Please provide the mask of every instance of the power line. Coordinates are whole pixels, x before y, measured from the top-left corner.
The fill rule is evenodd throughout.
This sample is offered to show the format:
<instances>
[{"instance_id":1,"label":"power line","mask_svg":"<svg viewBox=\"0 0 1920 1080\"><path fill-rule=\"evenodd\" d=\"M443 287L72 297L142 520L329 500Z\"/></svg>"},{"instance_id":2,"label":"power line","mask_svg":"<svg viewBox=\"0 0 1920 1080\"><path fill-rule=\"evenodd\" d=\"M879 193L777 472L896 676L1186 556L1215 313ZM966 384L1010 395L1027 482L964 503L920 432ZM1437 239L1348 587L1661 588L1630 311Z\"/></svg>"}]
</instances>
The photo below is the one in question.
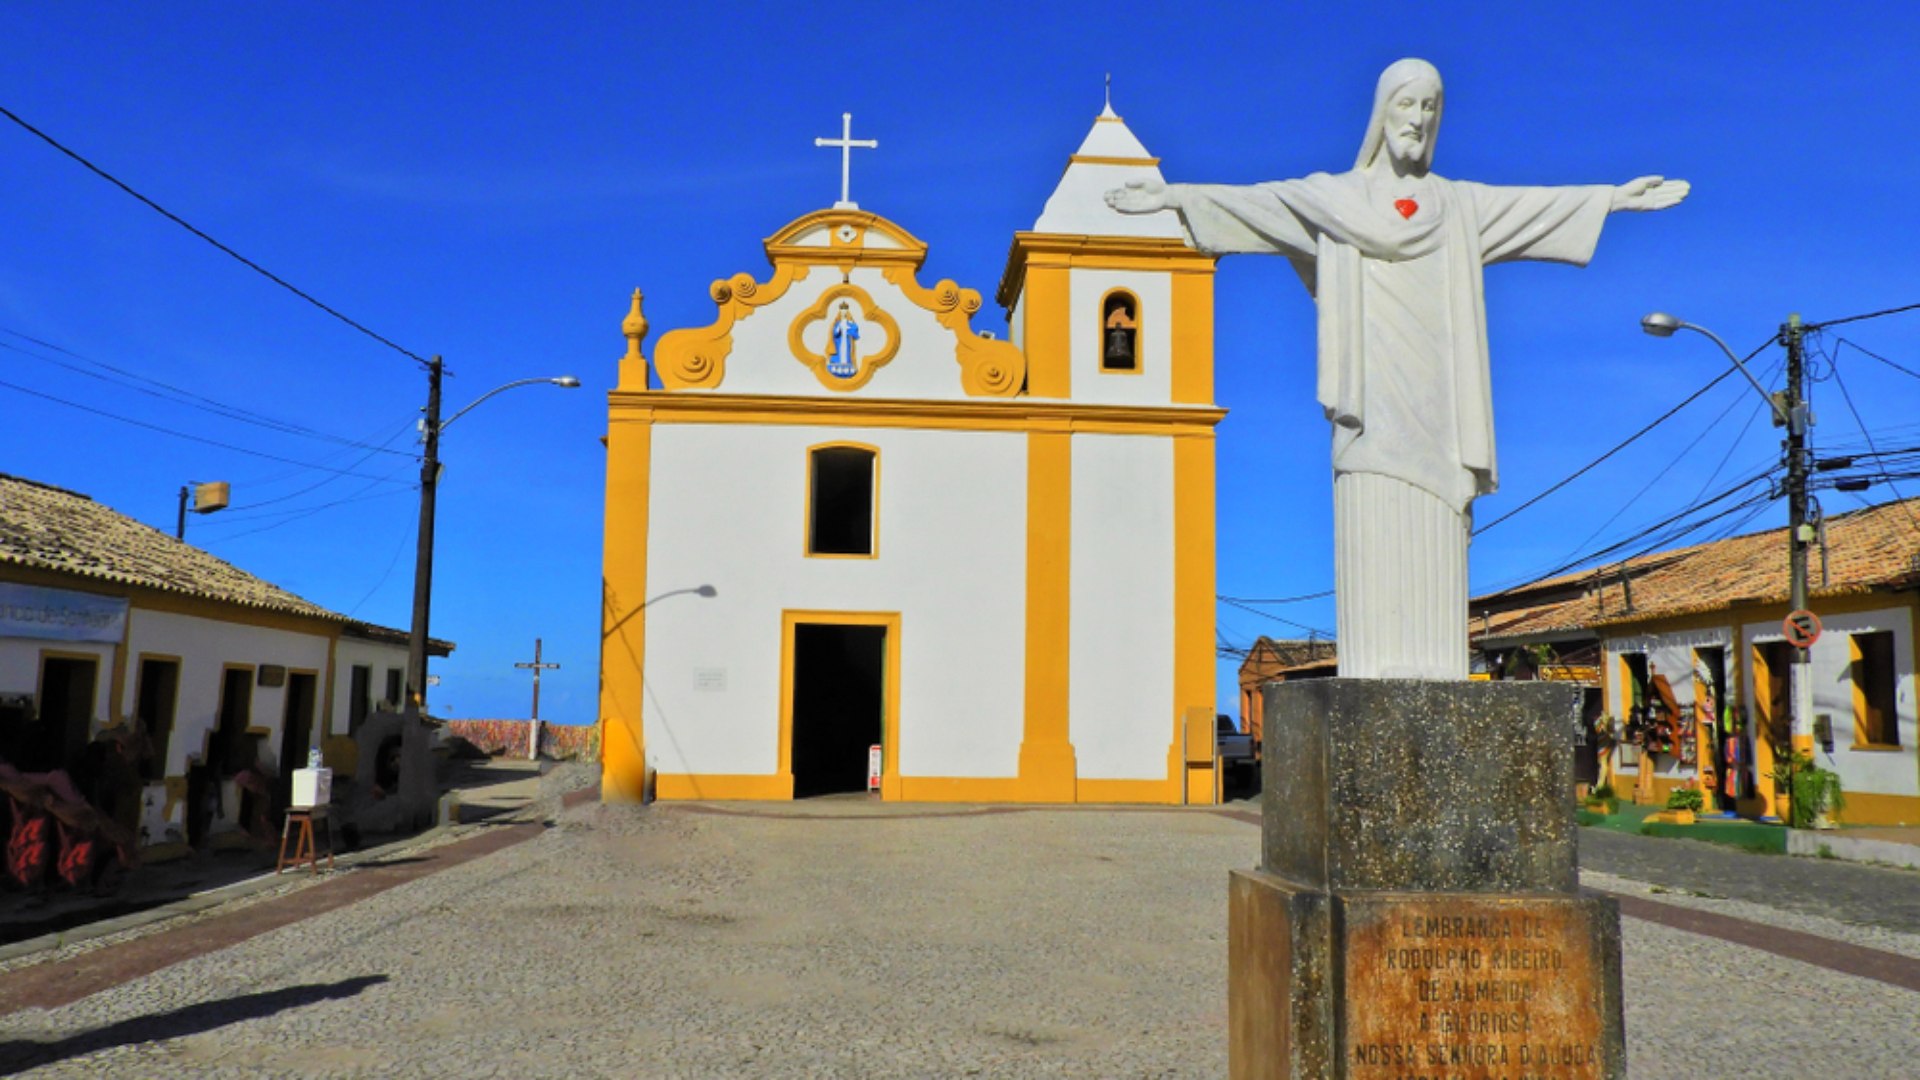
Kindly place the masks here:
<instances>
[{"instance_id":1,"label":"power line","mask_svg":"<svg viewBox=\"0 0 1920 1080\"><path fill-rule=\"evenodd\" d=\"M368 479L367 474L353 472L277 455L179 431L92 407L0 379L1 387L99 416L178 438L216 447L251 456L298 466ZM371 477L377 480L388 480L383 477Z\"/></svg>"},{"instance_id":2,"label":"power line","mask_svg":"<svg viewBox=\"0 0 1920 1080\"><path fill-rule=\"evenodd\" d=\"M1471 536L1478 536L1536 504L1587 473L1631 444L1705 394L1734 373L1738 368L1731 367L1654 420L1570 475L1508 512L1473 531ZM1771 338L1750 353L1744 360L1750 360L1775 340Z\"/></svg>"},{"instance_id":3,"label":"power line","mask_svg":"<svg viewBox=\"0 0 1920 1080\"><path fill-rule=\"evenodd\" d=\"M1845 347L1850 347L1912 378L1920 379L1920 373L1903 366L1887 358L1860 346L1849 339L1836 336L1834 349L1828 359L1830 365L1836 363L1840 350Z\"/></svg>"},{"instance_id":4,"label":"power line","mask_svg":"<svg viewBox=\"0 0 1920 1080\"><path fill-rule=\"evenodd\" d=\"M127 377L120 379L1 341L0 347L112 385L118 385L161 400L194 408L228 419L288 434L301 435L354 447L367 448L368 444L272 417L233 405L87 357L49 342L0 326L1 332ZM169 393L134 384L130 379L161 388ZM386 450L385 452L409 456L402 451Z\"/></svg>"},{"instance_id":5,"label":"power line","mask_svg":"<svg viewBox=\"0 0 1920 1080\"><path fill-rule=\"evenodd\" d=\"M1317 638L1333 639L1335 635L1324 629L1315 627L1276 615L1253 606L1222 597L1220 601L1229 605L1277 622L1305 631Z\"/></svg>"},{"instance_id":6,"label":"power line","mask_svg":"<svg viewBox=\"0 0 1920 1080\"><path fill-rule=\"evenodd\" d=\"M429 363L426 359L368 328L248 258L154 201L6 108L0 105L0 114L97 175L214 247L310 304L363 334L424 366Z\"/></svg>"},{"instance_id":7,"label":"power line","mask_svg":"<svg viewBox=\"0 0 1920 1080\"><path fill-rule=\"evenodd\" d=\"M1322 591L1294 596L1277 598L1249 598L1245 597L1217 596L1217 600L1238 605L1281 605L1326 598L1334 595L1334 590L1328 589Z\"/></svg>"},{"instance_id":8,"label":"power line","mask_svg":"<svg viewBox=\"0 0 1920 1080\"><path fill-rule=\"evenodd\" d=\"M294 511L284 511L264 516L290 515L281 520L238 533L216 538L218 542L226 542L289 525L326 510L346 504L384 498L406 493L412 488L392 489L368 494L374 484L369 484L354 494L334 501Z\"/></svg>"},{"instance_id":9,"label":"power line","mask_svg":"<svg viewBox=\"0 0 1920 1080\"><path fill-rule=\"evenodd\" d=\"M1815 323L1804 324L1804 330L1815 331L1843 324L1873 319L1920 309L1920 302L1878 311Z\"/></svg>"},{"instance_id":10,"label":"power line","mask_svg":"<svg viewBox=\"0 0 1920 1080\"><path fill-rule=\"evenodd\" d=\"M1838 370L1836 356L1828 355L1828 362L1832 370L1832 377L1874 457L1878 458L1880 453ZM1916 517L1913 509L1894 483L1893 478L1886 470L1885 463L1880 462L1878 474L1899 501L1910 521L1920 530L1920 517Z\"/></svg>"}]
</instances>

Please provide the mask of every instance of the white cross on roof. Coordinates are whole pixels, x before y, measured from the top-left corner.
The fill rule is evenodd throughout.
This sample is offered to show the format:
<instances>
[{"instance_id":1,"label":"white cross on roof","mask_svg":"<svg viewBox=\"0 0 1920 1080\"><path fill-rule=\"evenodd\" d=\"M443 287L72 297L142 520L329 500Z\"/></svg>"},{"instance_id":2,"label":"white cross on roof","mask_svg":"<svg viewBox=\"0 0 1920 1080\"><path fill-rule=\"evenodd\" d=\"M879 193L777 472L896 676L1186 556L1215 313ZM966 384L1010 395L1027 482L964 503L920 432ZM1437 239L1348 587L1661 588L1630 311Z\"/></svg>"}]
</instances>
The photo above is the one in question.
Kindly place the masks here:
<instances>
[{"instance_id":1,"label":"white cross on roof","mask_svg":"<svg viewBox=\"0 0 1920 1080\"><path fill-rule=\"evenodd\" d=\"M839 147L842 152L842 183L840 200L834 204L834 209L858 209L858 205L850 199L849 190L851 148L877 148L878 144L877 140L854 140L851 136L851 113L843 113L843 132L840 139L815 138L815 147Z\"/></svg>"}]
</instances>

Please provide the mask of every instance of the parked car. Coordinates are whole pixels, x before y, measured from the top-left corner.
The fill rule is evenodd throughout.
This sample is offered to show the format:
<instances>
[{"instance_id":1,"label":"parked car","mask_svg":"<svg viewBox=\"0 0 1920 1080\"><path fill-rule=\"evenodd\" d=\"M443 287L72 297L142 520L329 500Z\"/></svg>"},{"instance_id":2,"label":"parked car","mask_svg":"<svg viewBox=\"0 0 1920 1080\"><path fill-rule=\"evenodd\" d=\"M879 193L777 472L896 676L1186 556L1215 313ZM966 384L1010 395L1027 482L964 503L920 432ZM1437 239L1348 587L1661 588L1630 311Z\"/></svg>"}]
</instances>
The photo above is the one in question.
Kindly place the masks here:
<instances>
[{"instance_id":1,"label":"parked car","mask_svg":"<svg viewBox=\"0 0 1920 1080\"><path fill-rule=\"evenodd\" d=\"M1234 719L1226 714L1216 714L1216 757L1223 772L1223 780L1248 782L1259 764L1252 735L1240 731Z\"/></svg>"}]
</instances>

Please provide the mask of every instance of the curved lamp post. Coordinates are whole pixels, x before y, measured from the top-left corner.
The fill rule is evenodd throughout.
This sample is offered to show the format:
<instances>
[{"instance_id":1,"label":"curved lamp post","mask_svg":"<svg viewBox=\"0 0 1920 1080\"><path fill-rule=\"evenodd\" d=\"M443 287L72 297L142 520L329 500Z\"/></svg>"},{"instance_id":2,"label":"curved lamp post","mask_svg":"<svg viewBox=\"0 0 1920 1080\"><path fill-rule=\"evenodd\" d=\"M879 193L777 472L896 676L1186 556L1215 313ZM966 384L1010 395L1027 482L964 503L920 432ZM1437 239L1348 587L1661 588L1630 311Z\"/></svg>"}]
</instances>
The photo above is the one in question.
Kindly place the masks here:
<instances>
[{"instance_id":1,"label":"curved lamp post","mask_svg":"<svg viewBox=\"0 0 1920 1080\"><path fill-rule=\"evenodd\" d=\"M438 444L440 433L453 422L493 396L513 388L538 384L549 384L565 388L577 388L581 382L571 375L514 380L490 390L443 421L440 416L441 385L444 364L437 354L429 363L429 393L423 426L424 438L420 485L420 505L412 618L409 639L407 707L425 715L426 663L429 626L436 492L439 469Z\"/></svg>"},{"instance_id":2,"label":"curved lamp post","mask_svg":"<svg viewBox=\"0 0 1920 1080\"><path fill-rule=\"evenodd\" d=\"M1723 339L1708 329L1682 320L1666 312L1656 312L1646 315L1640 322L1644 332L1654 337L1669 338L1678 330L1685 329L1701 334L1714 342L1754 388L1768 401L1778 426L1787 425L1789 418L1779 399L1763 387Z\"/></svg>"}]
</instances>

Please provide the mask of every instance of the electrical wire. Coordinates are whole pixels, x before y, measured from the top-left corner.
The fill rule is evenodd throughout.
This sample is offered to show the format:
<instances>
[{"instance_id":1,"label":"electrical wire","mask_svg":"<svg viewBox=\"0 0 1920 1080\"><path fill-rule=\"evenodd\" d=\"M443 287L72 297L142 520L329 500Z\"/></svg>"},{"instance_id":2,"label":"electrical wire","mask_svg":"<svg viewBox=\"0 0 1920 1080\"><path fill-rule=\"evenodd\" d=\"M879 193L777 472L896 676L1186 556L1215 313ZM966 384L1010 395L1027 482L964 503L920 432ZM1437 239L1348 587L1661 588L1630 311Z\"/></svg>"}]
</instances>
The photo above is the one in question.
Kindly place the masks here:
<instances>
[{"instance_id":1,"label":"electrical wire","mask_svg":"<svg viewBox=\"0 0 1920 1080\"><path fill-rule=\"evenodd\" d=\"M1 332L124 377L120 379L1 341L0 348L31 357L90 378L121 386L158 399L199 409L222 417L289 434L303 435L352 447L364 447L368 444L226 403L83 355L58 345L0 325ZM129 380L136 380L150 386L140 386ZM404 455L404 451L386 451Z\"/></svg>"},{"instance_id":2,"label":"electrical wire","mask_svg":"<svg viewBox=\"0 0 1920 1080\"><path fill-rule=\"evenodd\" d=\"M1878 311L1815 323L1802 324L1805 331L1817 331L1830 327L1860 321L1869 320L1920 309L1920 302Z\"/></svg>"},{"instance_id":3,"label":"electrical wire","mask_svg":"<svg viewBox=\"0 0 1920 1080\"><path fill-rule=\"evenodd\" d=\"M74 409L185 440L196 442L259 458L355 477L368 478L366 474L353 472L252 449L221 441L174 430L166 427L96 408L0 379L0 387L69 407Z\"/></svg>"},{"instance_id":4,"label":"electrical wire","mask_svg":"<svg viewBox=\"0 0 1920 1080\"><path fill-rule=\"evenodd\" d=\"M1334 596L1334 590L1328 589L1317 592L1278 598L1251 598L1220 595L1215 599L1242 605L1281 605L1314 600Z\"/></svg>"},{"instance_id":5,"label":"electrical wire","mask_svg":"<svg viewBox=\"0 0 1920 1080\"><path fill-rule=\"evenodd\" d=\"M1225 598L1220 598L1221 602L1260 616L1307 632L1316 638L1333 639L1335 635L1326 630L1273 614L1256 607Z\"/></svg>"},{"instance_id":6,"label":"electrical wire","mask_svg":"<svg viewBox=\"0 0 1920 1080\"><path fill-rule=\"evenodd\" d=\"M327 314L372 339L427 367L429 361L349 317L228 246L151 199L8 109L0 105L0 114L116 187L232 258Z\"/></svg>"},{"instance_id":7,"label":"electrical wire","mask_svg":"<svg viewBox=\"0 0 1920 1080\"><path fill-rule=\"evenodd\" d=\"M1849 339L1836 336L1835 343L1829 362L1837 362L1837 358L1842 348L1850 347L1907 376L1920 380L1920 373L1906 367L1861 346Z\"/></svg>"},{"instance_id":8,"label":"electrical wire","mask_svg":"<svg viewBox=\"0 0 1920 1080\"><path fill-rule=\"evenodd\" d=\"M281 520L242 532L214 538L213 542L224 543L289 525L326 510L347 504L368 501L407 493L415 488L391 489L384 491L368 493L371 488L371 484L354 494L334 501L295 511L285 511L266 516L290 515Z\"/></svg>"},{"instance_id":9,"label":"electrical wire","mask_svg":"<svg viewBox=\"0 0 1920 1080\"><path fill-rule=\"evenodd\" d=\"M397 542L388 563L374 584L354 605L347 609L346 614L350 617L354 616L379 590L388 579L397 563L400 555L406 546L406 542L412 534L407 529L401 528Z\"/></svg>"},{"instance_id":10,"label":"electrical wire","mask_svg":"<svg viewBox=\"0 0 1920 1080\"><path fill-rule=\"evenodd\" d=\"M1879 452L1872 435L1864 421L1840 375L1835 357L1829 353L1828 361L1833 373L1832 377L1870 450L1873 456L1878 457ZM1916 529L1920 531L1920 517L1916 517L1913 509L1892 479L1882 462L1877 474L1887 485Z\"/></svg>"},{"instance_id":11,"label":"electrical wire","mask_svg":"<svg viewBox=\"0 0 1920 1080\"><path fill-rule=\"evenodd\" d=\"M1607 460L1700 398L1739 369L1731 367L1664 413L1573 473L1504 514L1473 530L1470 535L1478 536L1545 499ZM1750 360L1775 341L1771 338L1754 349L1742 362Z\"/></svg>"}]
</instances>

